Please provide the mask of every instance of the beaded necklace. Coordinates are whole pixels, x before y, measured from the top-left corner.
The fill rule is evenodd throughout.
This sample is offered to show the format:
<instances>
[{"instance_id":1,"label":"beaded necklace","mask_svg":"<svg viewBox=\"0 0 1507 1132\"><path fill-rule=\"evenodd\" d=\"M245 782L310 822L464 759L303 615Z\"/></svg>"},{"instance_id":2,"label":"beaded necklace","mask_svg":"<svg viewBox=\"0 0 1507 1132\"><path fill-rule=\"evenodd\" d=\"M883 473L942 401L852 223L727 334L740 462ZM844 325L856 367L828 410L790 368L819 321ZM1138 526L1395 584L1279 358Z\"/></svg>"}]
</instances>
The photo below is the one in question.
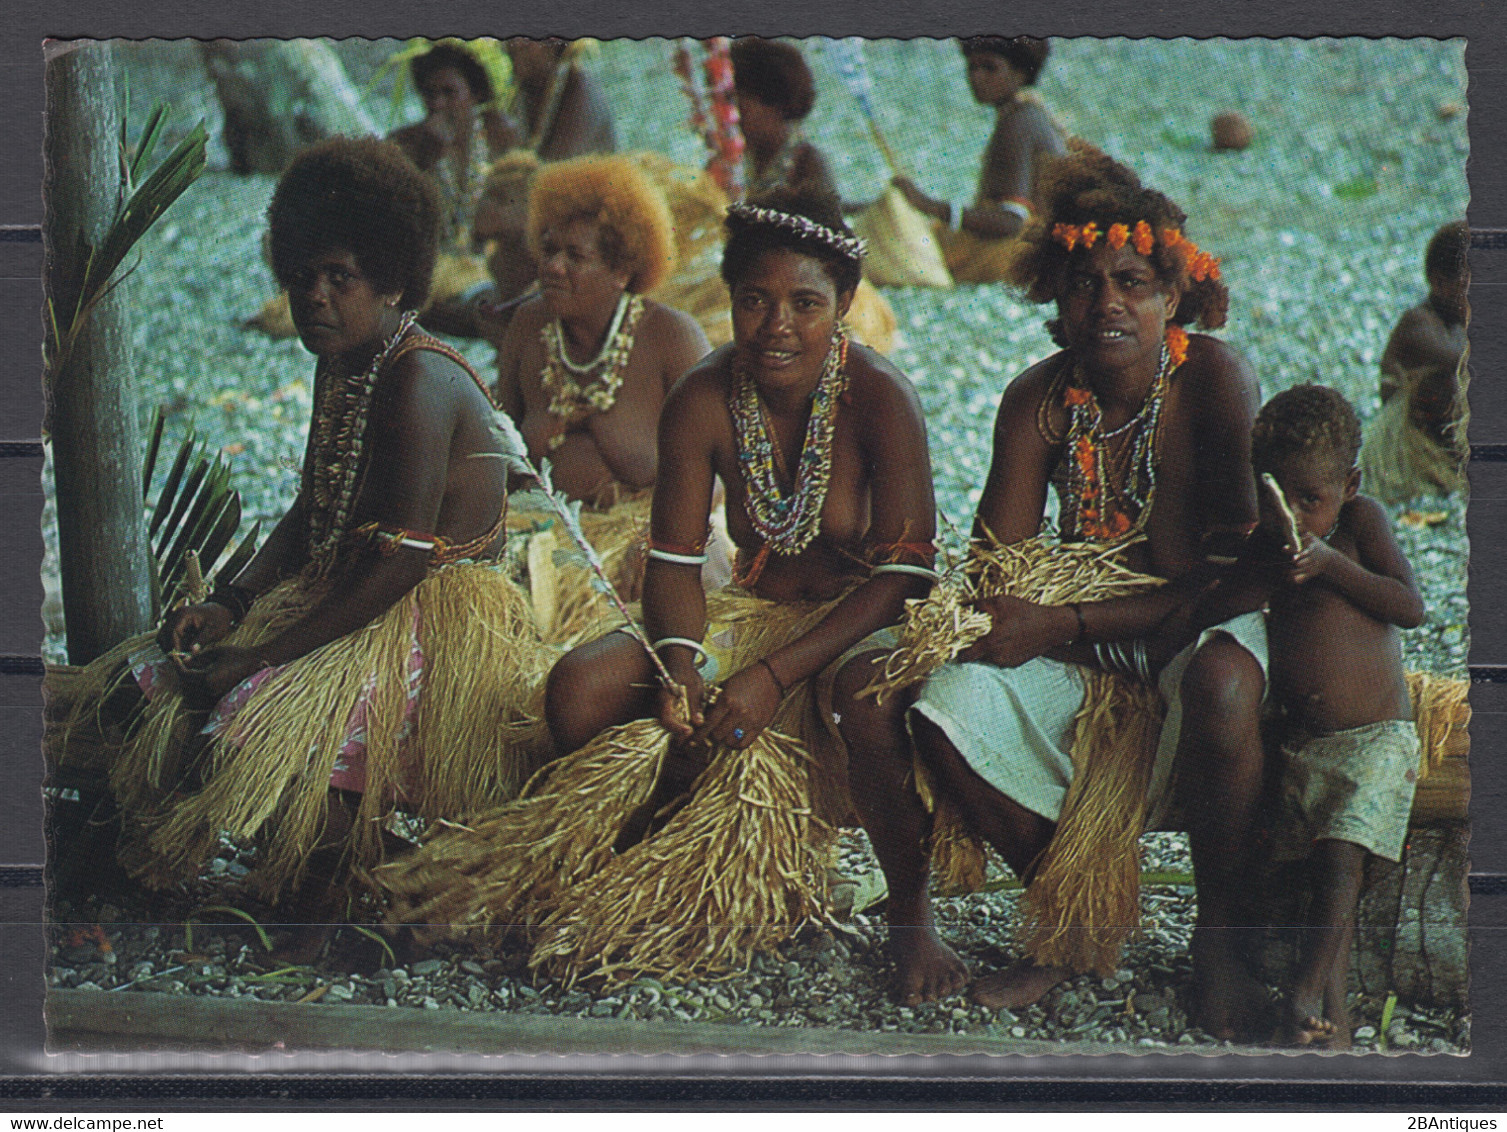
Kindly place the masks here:
<instances>
[{"instance_id":1,"label":"beaded necklace","mask_svg":"<svg viewBox=\"0 0 1507 1132\"><path fill-rule=\"evenodd\" d=\"M447 246L463 247L468 243L470 227L484 183L490 157L487 135L478 110L474 115L467 150L467 159L464 164L453 157L448 147L435 166L435 179L440 190L444 241Z\"/></svg>"},{"instance_id":2,"label":"beaded necklace","mask_svg":"<svg viewBox=\"0 0 1507 1132\"><path fill-rule=\"evenodd\" d=\"M1062 401L1068 412L1064 459L1068 473L1058 487L1060 508L1059 529L1062 539L1113 540L1127 536L1149 517L1156 487L1157 445L1163 405L1170 375L1177 366L1165 340L1161 350L1157 376L1137 412L1121 426L1107 433L1101 429L1102 412L1077 363L1071 368L1072 380L1063 387ZM1050 440L1046 417L1048 406L1055 401L1055 390L1044 399L1039 424ZM1111 449L1113 440L1120 440L1118 453ZM1060 372L1059 386L1068 372L1065 366Z\"/></svg>"},{"instance_id":3,"label":"beaded necklace","mask_svg":"<svg viewBox=\"0 0 1507 1132\"><path fill-rule=\"evenodd\" d=\"M788 557L800 553L817 535L832 468L832 445L838 406L846 387L847 336L840 328L834 335L812 398L812 406L796 471L792 494L786 497L780 486L776 465L783 462L772 430L767 426L757 388L750 372L740 365L735 371L738 383L729 404L746 493L746 509L752 526L769 550Z\"/></svg>"},{"instance_id":4,"label":"beaded necklace","mask_svg":"<svg viewBox=\"0 0 1507 1132\"><path fill-rule=\"evenodd\" d=\"M645 308L645 301L640 295L625 293L619 299L602 347L595 357L584 363L577 363L568 358L561 319L548 321L540 333L545 350L545 362L541 372L541 387L549 399L548 411L557 418L568 422L594 412L604 413L612 409L624 379L626 368L634 346L636 328ZM550 439L550 448L558 447L566 434L560 433ZM576 379L594 373L597 377L583 384Z\"/></svg>"},{"instance_id":5,"label":"beaded necklace","mask_svg":"<svg viewBox=\"0 0 1507 1132\"><path fill-rule=\"evenodd\" d=\"M744 169L747 186L744 192L745 197L751 197L771 189L789 184L794 170L797 151L805 140L803 132L798 126L791 129L787 139L760 172L755 169L753 153L745 148L744 157Z\"/></svg>"},{"instance_id":6,"label":"beaded necklace","mask_svg":"<svg viewBox=\"0 0 1507 1132\"><path fill-rule=\"evenodd\" d=\"M317 403L311 426L311 439L304 471L305 497L308 507L308 553L320 576L328 571L346 534L360 479L364 441L372 394L382 369L417 320L417 311L405 311L397 327L361 374L352 376L335 375L322 361L316 373Z\"/></svg>"}]
</instances>

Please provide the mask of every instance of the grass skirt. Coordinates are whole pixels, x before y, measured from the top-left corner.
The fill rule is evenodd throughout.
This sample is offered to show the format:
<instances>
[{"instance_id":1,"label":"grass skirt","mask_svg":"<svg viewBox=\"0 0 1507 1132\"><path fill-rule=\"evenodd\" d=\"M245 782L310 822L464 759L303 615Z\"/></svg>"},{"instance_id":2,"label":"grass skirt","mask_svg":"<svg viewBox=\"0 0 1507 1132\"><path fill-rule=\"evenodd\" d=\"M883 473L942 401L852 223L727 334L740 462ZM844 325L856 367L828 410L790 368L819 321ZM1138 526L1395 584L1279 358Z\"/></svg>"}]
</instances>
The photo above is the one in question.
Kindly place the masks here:
<instances>
[{"instance_id":1,"label":"grass skirt","mask_svg":"<svg viewBox=\"0 0 1507 1132\"><path fill-rule=\"evenodd\" d=\"M265 675L215 735L199 738L205 713L189 711L171 686L157 690L111 768L110 782L129 822L127 864L146 884L164 886L193 879L216 852L222 833L238 840L258 839L259 851L249 882L268 901L299 881L322 834L327 791L357 704L364 704L365 785L350 842L349 861L358 872L381 863L382 829L394 809L402 808L433 820L513 798L537 765L547 742L538 709L551 652L541 644L524 594L493 565L465 563L437 570L372 623ZM292 579L261 597L225 644L253 647L305 614L325 594L328 584ZM148 642L138 639L95 663L104 682ZM413 660L416 649L423 656L414 696Z\"/></svg>"},{"instance_id":2,"label":"grass skirt","mask_svg":"<svg viewBox=\"0 0 1507 1132\"><path fill-rule=\"evenodd\" d=\"M611 847L628 816L653 790L669 737L656 721L644 720L617 727L541 770L517 801L435 835L418 852L381 870L377 879L392 895L394 921L425 926L440 935L471 929L523 932L532 946L531 965L569 983L581 977L621 979L649 973L676 978L722 974L745 967L754 952L773 947L805 922L825 914L825 861L834 823L847 816L846 759L818 712L817 677L792 686L769 728L747 751L719 751L691 788L691 800L657 832L618 856ZM728 676L810 630L836 602L775 604L729 589L708 596L707 647Z\"/></svg>"}]
</instances>

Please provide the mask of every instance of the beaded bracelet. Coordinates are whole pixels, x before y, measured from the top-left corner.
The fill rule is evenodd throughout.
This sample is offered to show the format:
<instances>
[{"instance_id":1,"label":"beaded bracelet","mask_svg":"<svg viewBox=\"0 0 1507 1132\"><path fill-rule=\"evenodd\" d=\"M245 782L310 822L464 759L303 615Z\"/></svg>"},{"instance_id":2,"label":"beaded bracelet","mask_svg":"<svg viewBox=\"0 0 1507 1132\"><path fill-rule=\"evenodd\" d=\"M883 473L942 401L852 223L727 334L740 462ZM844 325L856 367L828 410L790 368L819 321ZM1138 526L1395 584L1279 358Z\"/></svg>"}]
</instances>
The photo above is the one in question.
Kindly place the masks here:
<instances>
[{"instance_id":1,"label":"beaded bracelet","mask_svg":"<svg viewBox=\"0 0 1507 1132\"><path fill-rule=\"evenodd\" d=\"M694 650L697 655L694 663L698 665L707 658L707 654L701 643L689 638L671 636L663 638L653 642L651 647L657 654L663 647L674 645L686 647Z\"/></svg>"},{"instance_id":2,"label":"beaded bracelet","mask_svg":"<svg viewBox=\"0 0 1507 1132\"><path fill-rule=\"evenodd\" d=\"M763 666L775 684L782 700L788 695L787 689L767 659L760 657L756 663Z\"/></svg>"}]
</instances>

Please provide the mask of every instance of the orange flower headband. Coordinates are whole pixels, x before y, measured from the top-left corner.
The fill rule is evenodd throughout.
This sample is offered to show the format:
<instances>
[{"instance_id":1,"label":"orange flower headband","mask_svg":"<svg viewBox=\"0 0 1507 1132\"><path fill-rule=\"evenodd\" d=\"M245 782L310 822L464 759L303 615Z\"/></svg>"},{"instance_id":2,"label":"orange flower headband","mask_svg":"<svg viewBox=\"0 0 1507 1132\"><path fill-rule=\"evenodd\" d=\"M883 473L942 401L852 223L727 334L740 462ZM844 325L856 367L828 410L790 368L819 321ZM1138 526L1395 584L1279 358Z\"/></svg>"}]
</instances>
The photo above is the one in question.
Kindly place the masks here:
<instances>
[{"instance_id":1,"label":"orange flower headband","mask_svg":"<svg viewBox=\"0 0 1507 1132\"><path fill-rule=\"evenodd\" d=\"M1131 227L1123 223L1114 223L1104 232L1094 220L1082 225L1056 223L1051 230L1051 238L1070 251L1080 244L1091 249L1101 237L1116 251L1129 243L1141 256L1150 256L1156 241L1156 235L1147 221L1141 220ZM1163 247L1172 248L1181 245L1186 253L1189 276L1197 282L1220 279L1219 259L1201 250L1175 228L1163 228L1159 234Z\"/></svg>"}]
</instances>

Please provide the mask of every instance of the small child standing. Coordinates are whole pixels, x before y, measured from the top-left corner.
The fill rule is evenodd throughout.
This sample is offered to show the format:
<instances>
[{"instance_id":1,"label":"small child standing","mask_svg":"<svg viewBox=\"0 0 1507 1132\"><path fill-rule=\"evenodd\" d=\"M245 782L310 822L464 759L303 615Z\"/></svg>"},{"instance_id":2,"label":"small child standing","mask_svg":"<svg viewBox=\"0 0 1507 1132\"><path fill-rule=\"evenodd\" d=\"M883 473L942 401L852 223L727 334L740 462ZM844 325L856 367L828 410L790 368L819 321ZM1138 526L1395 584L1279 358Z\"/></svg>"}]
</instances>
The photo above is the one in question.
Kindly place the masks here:
<instances>
[{"instance_id":1,"label":"small child standing","mask_svg":"<svg viewBox=\"0 0 1507 1132\"><path fill-rule=\"evenodd\" d=\"M1311 903L1295 982L1288 988L1280 1040L1295 1045L1348 1046L1351 1038L1346 993L1355 912L1367 853L1397 861L1406 836L1421 752L1402 663L1398 629L1419 626L1425 611L1410 567L1392 535L1387 513L1375 499L1358 494L1361 429L1351 405L1336 391L1309 383L1279 394L1262 408L1253 429L1252 461L1260 484L1262 525L1248 547L1244 572L1269 586L1270 693L1286 716L1282 789L1283 816L1276 857L1310 859Z\"/></svg>"}]
</instances>

